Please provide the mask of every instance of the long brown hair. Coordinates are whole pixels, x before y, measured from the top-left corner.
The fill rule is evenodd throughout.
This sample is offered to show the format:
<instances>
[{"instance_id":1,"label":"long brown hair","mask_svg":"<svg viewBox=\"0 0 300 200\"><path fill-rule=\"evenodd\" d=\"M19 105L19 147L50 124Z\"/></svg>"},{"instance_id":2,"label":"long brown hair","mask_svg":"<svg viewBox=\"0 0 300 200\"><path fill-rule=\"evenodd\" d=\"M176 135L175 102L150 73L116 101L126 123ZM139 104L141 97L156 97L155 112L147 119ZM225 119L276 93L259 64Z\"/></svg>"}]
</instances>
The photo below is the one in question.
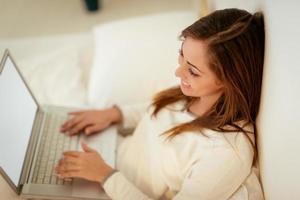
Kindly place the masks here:
<instances>
[{"instance_id":1,"label":"long brown hair","mask_svg":"<svg viewBox=\"0 0 300 200\"><path fill-rule=\"evenodd\" d=\"M210 110L203 115L189 122L178 125L164 132L163 134L168 134L170 139L171 138L186 131L197 131L201 132L204 128L222 132L242 132L247 136L254 148L255 153L254 160L256 159L257 153L255 150L255 146L252 142L247 133L256 134L256 119L259 109L264 57L264 39L265 41L263 15L259 12L252 14L244 10L234 9L225 9L223 10L218 10L200 19L182 31L180 38L184 39L188 37L207 42L208 46L209 66L223 84L225 89L222 95L210 109ZM185 96L182 92L179 85L160 92L155 95L151 104L154 108L152 116L156 116L159 111L165 106L181 100L186 100L185 108L191 105L196 98ZM251 124L255 127L253 132L245 129L245 126ZM242 121L243 124L236 123Z\"/></svg>"}]
</instances>

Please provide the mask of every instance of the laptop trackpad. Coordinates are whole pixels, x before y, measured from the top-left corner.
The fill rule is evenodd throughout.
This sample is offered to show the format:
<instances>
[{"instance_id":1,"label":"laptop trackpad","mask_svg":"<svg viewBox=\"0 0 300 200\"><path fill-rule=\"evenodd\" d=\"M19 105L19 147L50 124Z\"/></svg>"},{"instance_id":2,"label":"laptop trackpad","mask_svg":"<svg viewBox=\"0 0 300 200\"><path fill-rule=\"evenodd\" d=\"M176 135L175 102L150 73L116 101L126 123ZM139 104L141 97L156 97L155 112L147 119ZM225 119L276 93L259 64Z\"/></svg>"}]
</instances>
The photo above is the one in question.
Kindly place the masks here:
<instances>
[{"instance_id":1,"label":"laptop trackpad","mask_svg":"<svg viewBox=\"0 0 300 200\"><path fill-rule=\"evenodd\" d=\"M105 199L110 199L105 193L100 184L98 183L88 181L81 179L74 179L73 182L72 192L72 196L77 197L86 198Z\"/></svg>"},{"instance_id":2,"label":"laptop trackpad","mask_svg":"<svg viewBox=\"0 0 300 200\"><path fill-rule=\"evenodd\" d=\"M86 142L89 146L97 151L102 157L107 164L114 168L115 166L116 153L117 145L117 130L116 126L111 126L99 133L95 133L95 134L88 136L83 135L85 134L81 134L80 139L82 141ZM82 151L81 147L80 145L80 150Z\"/></svg>"},{"instance_id":3,"label":"laptop trackpad","mask_svg":"<svg viewBox=\"0 0 300 200\"><path fill-rule=\"evenodd\" d=\"M105 130L100 133L97 133L86 137L83 133L80 137L80 140L85 142L91 147L98 151L105 161L108 164L112 167L116 167L115 166L117 135L117 131L115 126L111 126ZM85 198L106 199L110 199L105 193L103 189L99 183L92 182L81 179L74 179L73 182L72 192L72 196L76 197Z\"/></svg>"}]
</instances>

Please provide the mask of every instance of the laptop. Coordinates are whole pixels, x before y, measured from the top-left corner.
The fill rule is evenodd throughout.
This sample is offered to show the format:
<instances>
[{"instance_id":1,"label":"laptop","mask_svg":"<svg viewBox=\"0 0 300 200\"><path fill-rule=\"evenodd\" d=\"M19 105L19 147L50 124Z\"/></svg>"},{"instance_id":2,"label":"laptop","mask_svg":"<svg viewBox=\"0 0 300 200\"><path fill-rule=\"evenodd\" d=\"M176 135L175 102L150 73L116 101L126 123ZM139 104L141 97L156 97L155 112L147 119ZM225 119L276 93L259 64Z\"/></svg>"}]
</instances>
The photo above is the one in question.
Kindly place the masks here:
<instances>
[{"instance_id":1,"label":"laptop","mask_svg":"<svg viewBox=\"0 0 300 200\"><path fill-rule=\"evenodd\" d=\"M91 200L110 199L105 193L99 183L91 182L81 179L74 178L69 180L59 179L55 173L54 168L61 157L63 152L69 150L78 150L82 152L80 142L83 141L100 153L103 158L110 166L115 167L116 150L117 142L117 130L116 126L112 126L99 133L87 137L85 134L79 134L75 136L70 136L60 133L59 129L62 123L68 119L68 112L80 109L45 105L40 105L38 103L8 50L6 49L0 65L0 138L0 173L8 183L18 194L24 198L37 199L84 199Z\"/></svg>"}]
</instances>

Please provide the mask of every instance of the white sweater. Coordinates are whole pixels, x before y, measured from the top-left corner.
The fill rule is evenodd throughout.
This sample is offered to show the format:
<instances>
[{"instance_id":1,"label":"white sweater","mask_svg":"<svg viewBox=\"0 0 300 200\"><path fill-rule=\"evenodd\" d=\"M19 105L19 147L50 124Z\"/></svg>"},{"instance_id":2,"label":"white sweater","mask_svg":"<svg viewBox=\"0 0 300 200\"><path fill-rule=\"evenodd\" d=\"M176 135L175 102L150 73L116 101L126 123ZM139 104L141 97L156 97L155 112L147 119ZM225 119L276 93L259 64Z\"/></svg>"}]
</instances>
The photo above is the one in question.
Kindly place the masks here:
<instances>
[{"instance_id":1,"label":"white sweater","mask_svg":"<svg viewBox=\"0 0 300 200\"><path fill-rule=\"evenodd\" d=\"M179 101L162 109L158 114L156 118L151 116L154 107L147 108L148 104L144 104L128 106L118 105L123 114L123 128L132 128L136 127L133 135L127 136L118 148L117 165L118 172L115 173L107 179L103 186L107 194L114 200L148 200L152 199L195 200L259 200L263 199L263 195L258 177L258 167L251 167L254 153L251 144L244 134L240 132L232 133L221 133L207 129L203 131L208 137L195 132L185 132L168 141L165 136L160 136L161 133L179 124L193 120L195 116L186 111L181 111L184 105L184 101ZM253 135L249 135L253 140Z\"/></svg>"}]
</instances>

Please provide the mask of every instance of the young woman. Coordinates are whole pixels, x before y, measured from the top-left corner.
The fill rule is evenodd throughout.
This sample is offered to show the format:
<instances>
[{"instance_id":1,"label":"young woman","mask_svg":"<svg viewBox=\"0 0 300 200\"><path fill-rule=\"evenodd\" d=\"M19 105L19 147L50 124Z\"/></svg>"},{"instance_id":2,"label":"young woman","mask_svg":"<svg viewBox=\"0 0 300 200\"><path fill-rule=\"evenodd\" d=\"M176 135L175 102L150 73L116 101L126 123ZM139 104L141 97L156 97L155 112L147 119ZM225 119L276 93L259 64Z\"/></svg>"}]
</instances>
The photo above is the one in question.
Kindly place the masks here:
<instances>
[{"instance_id":1,"label":"young woman","mask_svg":"<svg viewBox=\"0 0 300 200\"><path fill-rule=\"evenodd\" d=\"M107 194L113 199L120 200L163 199L186 200L222 200L226 199L243 200L259 200L264 198L258 177L257 158L255 142L256 130L256 119L259 108L264 56L264 28L263 17L261 13L250 14L246 11L237 9L227 9L216 11L200 19L182 31L181 36L183 40L178 59L179 65L174 74L181 80L180 86L167 89L159 93L154 97L150 106L146 104L126 106L119 105L103 110L93 110L71 113L74 117L62 125L61 131L73 135L83 130L88 135L104 129L113 123L117 123L124 128L135 128L134 133L126 138L118 148L117 171L103 161L100 154L86 145L82 143L83 152L65 152L56 169L59 176L63 178L78 177L101 183Z\"/></svg>"}]
</instances>

